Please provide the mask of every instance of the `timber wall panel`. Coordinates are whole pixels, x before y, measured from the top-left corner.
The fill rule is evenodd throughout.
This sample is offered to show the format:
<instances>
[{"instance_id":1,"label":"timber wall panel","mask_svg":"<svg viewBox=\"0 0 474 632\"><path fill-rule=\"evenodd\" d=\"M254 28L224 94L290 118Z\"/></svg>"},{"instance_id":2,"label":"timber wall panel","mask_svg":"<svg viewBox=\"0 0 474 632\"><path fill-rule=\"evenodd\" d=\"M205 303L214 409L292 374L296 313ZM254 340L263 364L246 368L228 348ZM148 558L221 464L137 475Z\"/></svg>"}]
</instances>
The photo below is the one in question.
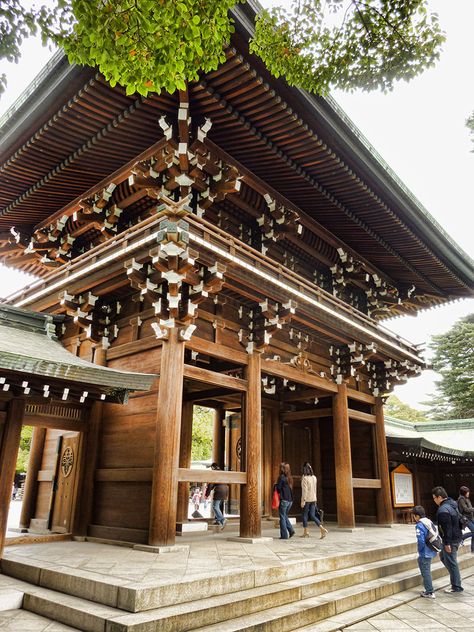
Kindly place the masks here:
<instances>
[{"instance_id":1,"label":"timber wall panel","mask_svg":"<svg viewBox=\"0 0 474 632\"><path fill-rule=\"evenodd\" d=\"M133 482L102 482L96 482L94 498L92 524L120 528L147 530L148 528L151 497L151 483Z\"/></svg>"},{"instance_id":2,"label":"timber wall panel","mask_svg":"<svg viewBox=\"0 0 474 632\"><path fill-rule=\"evenodd\" d=\"M352 478L359 478L372 479L376 478L375 473L375 458L373 446L373 431L372 424L368 424L360 421L350 421L351 452L352 466ZM354 489L354 501L355 513L358 519L363 519L370 520L371 516L375 521L376 511L376 492L372 489Z\"/></svg>"},{"instance_id":3,"label":"timber wall panel","mask_svg":"<svg viewBox=\"0 0 474 632\"><path fill-rule=\"evenodd\" d=\"M333 433L333 424L332 419L319 421L320 433L321 459L321 468L323 488L323 508L326 514L336 517L336 499L335 476L334 444Z\"/></svg>"}]
</instances>

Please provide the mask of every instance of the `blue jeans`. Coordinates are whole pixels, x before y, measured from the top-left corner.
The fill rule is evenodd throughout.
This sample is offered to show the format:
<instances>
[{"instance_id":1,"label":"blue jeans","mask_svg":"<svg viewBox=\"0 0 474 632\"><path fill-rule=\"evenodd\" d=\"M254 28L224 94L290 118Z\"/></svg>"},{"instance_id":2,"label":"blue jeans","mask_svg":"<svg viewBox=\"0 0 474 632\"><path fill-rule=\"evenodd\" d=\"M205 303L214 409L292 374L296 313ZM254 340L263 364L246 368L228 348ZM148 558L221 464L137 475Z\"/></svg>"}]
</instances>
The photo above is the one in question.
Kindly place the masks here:
<instances>
[{"instance_id":1,"label":"blue jeans","mask_svg":"<svg viewBox=\"0 0 474 632\"><path fill-rule=\"evenodd\" d=\"M440 553L440 558L442 562L448 571L450 576L451 585L454 590L462 591L460 572L457 561L457 555L458 545L451 545L451 553L447 553L443 547L442 551Z\"/></svg>"},{"instance_id":2,"label":"blue jeans","mask_svg":"<svg viewBox=\"0 0 474 632\"><path fill-rule=\"evenodd\" d=\"M474 521L470 519L467 525L471 533L469 533L463 536L463 540L465 540L469 538L471 538L471 552L474 552Z\"/></svg>"},{"instance_id":3,"label":"blue jeans","mask_svg":"<svg viewBox=\"0 0 474 632\"><path fill-rule=\"evenodd\" d=\"M294 533L292 526L288 518L288 514L290 509L292 505L292 501L280 500L279 508L280 528L280 535L281 539L288 539L290 534Z\"/></svg>"},{"instance_id":4,"label":"blue jeans","mask_svg":"<svg viewBox=\"0 0 474 632\"><path fill-rule=\"evenodd\" d=\"M431 564L432 558L418 557L418 564L423 581L424 588L426 593L432 593L434 592L433 588L431 572Z\"/></svg>"},{"instance_id":5,"label":"blue jeans","mask_svg":"<svg viewBox=\"0 0 474 632\"><path fill-rule=\"evenodd\" d=\"M307 529L308 523L308 515L310 520L314 521L317 526L321 526L321 522L316 516L315 510L316 510L316 502L306 502L303 511L303 527Z\"/></svg>"},{"instance_id":6,"label":"blue jeans","mask_svg":"<svg viewBox=\"0 0 474 632\"><path fill-rule=\"evenodd\" d=\"M213 500L212 505L216 522L220 524L221 525L223 525L225 521L224 516L222 512L222 507L221 503L224 501L220 500Z\"/></svg>"}]
</instances>

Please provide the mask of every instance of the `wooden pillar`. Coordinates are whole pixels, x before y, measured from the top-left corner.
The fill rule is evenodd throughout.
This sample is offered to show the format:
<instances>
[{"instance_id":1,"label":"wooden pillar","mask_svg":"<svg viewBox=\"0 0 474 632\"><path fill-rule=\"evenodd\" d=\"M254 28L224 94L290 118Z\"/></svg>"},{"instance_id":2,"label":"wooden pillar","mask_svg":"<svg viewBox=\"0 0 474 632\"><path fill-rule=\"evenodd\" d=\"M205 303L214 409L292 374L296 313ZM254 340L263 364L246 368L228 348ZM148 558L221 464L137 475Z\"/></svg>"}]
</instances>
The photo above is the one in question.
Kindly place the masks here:
<instances>
[{"instance_id":1,"label":"wooden pillar","mask_svg":"<svg viewBox=\"0 0 474 632\"><path fill-rule=\"evenodd\" d=\"M179 340L179 332L177 328L170 328L167 341L163 339L161 359L161 366L156 421L155 447L148 544L155 546L166 546L175 544L178 485L179 448L181 425L184 361L184 343Z\"/></svg>"},{"instance_id":2,"label":"wooden pillar","mask_svg":"<svg viewBox=\"0 0 474 632\"><path fill-rule=\"evenodd\" d=\"M74 535L83 536L87 535L88 527L93 520L93 504L95 488L95 473L98 459L100 443L100 438L103 410L103 403L100 401L95 401L91 407L87 421L87 429L84 434L82 448L80 467L78 474L80 478L79 482L78 499L76 509L73 513L74 517L72 531Z\"/></svg>"},{"instance_id":3,"label":"wooden pillar","mask_svg":"<svg viewBox=\"0 0 474 632\"><path fill-rule=\"evenodd\" d=\"M272 498L273 479L272 460L272 413L271 409L263 409L263 427L262 431L263 451L262 450L263 458L263 511L265 516L271 516L272 512L271 502Z\"/></svg>"},{"instance_id":4,"label":"wooden pillar","mask_svg":"<svg viewBox=\"0 0 474 632\"><path fill-rule=\"evenodd\" d=\"M0 447L0 462L1 466L0 473L0 558L2 558L7 528L8 515L11 498L18 452L20 442L25 403L25 399L20 399L14 398L9 402L1 446Z\"/></svg>"},{"instance_id":5,"label":"wooden pillar","mask_svg":"<svg viewBox=\"0 0 474 632\"><path fill-rule=\"evenodd\" d=\"M87 428L83 435L81 445L81 457L79 470L77 474L79 480L76 506L73 512L72 531L74 535L87 536L88 527L93 521L93 505L95 489L95 474L99 455L103 409L104 405L102 401L95 401L89 410L87 421ZM93 360L96 365L107 366L106 350L101 344L94 347L93 352Z\"/></svg>"},{"instance_id":6,"label":"wooden pillar","mask_svg":"<svg viewBox=\"0 0 474 632\"><path fill-rule=\"evenodd\" d=\"M22 507L19 524L20 529L28 529L35 512L38 486L38 474L41 468L46 432L46 428L40 427L34 427L27 468L27 474L25 482L25 486L23 496Z\"/></svg>"},{"instance_id":7,"label":"wooden pillar","mask_svg":"<svg viewBox=\"0 0 474 632\"><path fill-rule=\"evenodd\" d=\"M322 471L321 453L320 436L320 422L317 420L313 421L311 426L312 456L312 464L313 470L317 478L317 497L318 505L322 508L323 500Z\"/></svg>"},{"instance_id":8,"label":"wooden pillar","mask_svg":"<svg viewBox=\"0 0 474 632\"><path fill-rule=\"evenodd\" d=\"M338 526L345 528L353 528L355 524L354 500L353 496L350 430L348 410L347 387L345 383L338 385L338 391L333 398L333 424L335 459L335 468L337 511Z\"/></svg>"},{"instance_id":9,"label":"wooden pillar","mask_svg":"<svg viewBox=\"0 0 474 632\"><path fill-rule=\"evenodd\" d=\"M224 469L225 465L225 429L223 422L225 415L225 411L220 408L215 410L213 433L212 460L218 464L221 469Z\"/></svg>"},{"instance_id":10,"label":"wooden pillar","mask_svg":"<svg viewBox=\"0 0 474 632\"><path fill-rule=\"evenodd\" d=\"M391 499L387 446L384 422L383 402L381 397L376 397L375 402L375 416L376 420L375 427L375 446L377 469L377 476L381 482L381 487L377 492L376 496L377 504L377 522L380 524L391 524L393 521L393 515Z\"/></svg>"},{"instance_id":11,"label":"wooden pillar","mask_svg":"<svg viewBox=\"0 0 474 632\"><path fill-rule=\"evenodd\" d=\"M261 536L261 508L260 473L262 449L261 438L261 354L252 352L248 357L248 364L246 368L246 377L248 384L247 391L244 398L245 404L245 461L247 476L247 484L242 487L240 508L240 537L255 538Z\"/></svg>"},{"instance_id":12,"label":"wooden pillar","mask_svg":"<svg viewBox=\"0 0 474 632\"><path fill-rule=\"evenodd\" d=\"M179 467L186 468L190 468L192 455L192 437L193 415L193 403L187 401L183 403L180 437L179 456ZM177 522L186 522L188 519L189 497L189 483L185 482L178 483L178 495L177 518Z\"/></svg>"},{"instance_id":13,"label":"wooden pillar","mask_svg":"<svg viewBox=\"0 0 474 632\"><path fill-rule=\"evenodd\" d=\"M271 415L271 424L272 430L271 434L272 440L272 484L276 483L278 479L280 470L280 465L283 460L282 433L282 429L280 421L280 415L278 410L272 408ZM274 509L272 512L273 516L278 516L278 509Z\"/></svg>"}]
</instances>

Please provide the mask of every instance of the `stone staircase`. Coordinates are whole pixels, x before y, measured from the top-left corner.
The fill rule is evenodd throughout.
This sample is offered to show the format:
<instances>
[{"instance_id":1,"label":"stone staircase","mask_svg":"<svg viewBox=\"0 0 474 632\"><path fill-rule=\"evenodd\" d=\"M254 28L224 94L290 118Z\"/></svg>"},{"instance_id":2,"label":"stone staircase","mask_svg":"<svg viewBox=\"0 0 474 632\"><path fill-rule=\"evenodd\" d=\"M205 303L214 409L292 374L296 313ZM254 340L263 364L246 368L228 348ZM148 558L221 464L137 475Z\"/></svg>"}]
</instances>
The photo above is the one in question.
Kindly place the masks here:
<instances>
[{"instance_id":1,"label":"stone staircase","mask_svg":"<svg viewBox=\"0 0 474 632\"><path fill-rule=\"evenodd\" d=\"M370 608L370 616L387 609L387 599L408 590L405 600L410 601L418 595L410 589L420 584L414 544L405 544L350 554L342 554L315 560L304 560L275 567L219 573L207 577L171 584L137 585L133 587L115 578L97 574L97 579L81 575L81 571L29 563L24 557L1 560L0 593L5 582L15 593L17 608L21 600L23 610L80 630L94 632L183 632L193 630L204 632L270 631L279 632L302 629L330 632L360 620L365 608ZM474 573L474 558L466 547L462 547L459 554L460 565L464 575ZM443 585L448 585L448 575L439 561L435 561L432 568L434 577ZM342 627L340 617L342 613L350 613Z\"/></svg>"}]
</instances>

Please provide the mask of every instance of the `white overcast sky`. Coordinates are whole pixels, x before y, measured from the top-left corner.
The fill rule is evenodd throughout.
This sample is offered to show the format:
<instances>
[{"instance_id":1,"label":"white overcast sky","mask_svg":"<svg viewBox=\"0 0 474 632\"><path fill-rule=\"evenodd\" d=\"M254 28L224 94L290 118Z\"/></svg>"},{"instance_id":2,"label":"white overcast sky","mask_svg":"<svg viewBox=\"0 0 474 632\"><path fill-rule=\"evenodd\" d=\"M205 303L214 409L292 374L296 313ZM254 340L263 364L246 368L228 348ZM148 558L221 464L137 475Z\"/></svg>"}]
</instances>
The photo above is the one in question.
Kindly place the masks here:
<instances>
[{"instance_id":1,"label":"white overcast sky","mask_svg":"<svg viewBox=\"0 0 474 632\"><path fill-rule=\"evenodd\" d=\"M356 92L352 94L334 93L334 97L368 139L401 179L442 226L470 256L474 258L474 155L465 120L474 108L474 86L472 64L474 57L474 39L471 32L474 21L474 0L429 0L429 6L439 14L441 24L448 37L441 59L436 67L409 83L400 82L390 94ZM423 312L416 317L407 317L386 321L385 326L415 343L428 342L431 336L447 331L457 319L474 311L474 298ZM0 99L0 116L22 92L51 56L51 52L44 48L35 40L27 40L24 45L23 58L17 66L0 63L0 72L6 72L8 77L8 90ZM428 393L433 392L436 375L430 370L394 391L401 399L414 406L425 400ZM0 266L1 279L0 296L5 296L29 282L27 276ZM265 5L275 4L274 0L262 0Z\"/></svg>"}]
</instances>

